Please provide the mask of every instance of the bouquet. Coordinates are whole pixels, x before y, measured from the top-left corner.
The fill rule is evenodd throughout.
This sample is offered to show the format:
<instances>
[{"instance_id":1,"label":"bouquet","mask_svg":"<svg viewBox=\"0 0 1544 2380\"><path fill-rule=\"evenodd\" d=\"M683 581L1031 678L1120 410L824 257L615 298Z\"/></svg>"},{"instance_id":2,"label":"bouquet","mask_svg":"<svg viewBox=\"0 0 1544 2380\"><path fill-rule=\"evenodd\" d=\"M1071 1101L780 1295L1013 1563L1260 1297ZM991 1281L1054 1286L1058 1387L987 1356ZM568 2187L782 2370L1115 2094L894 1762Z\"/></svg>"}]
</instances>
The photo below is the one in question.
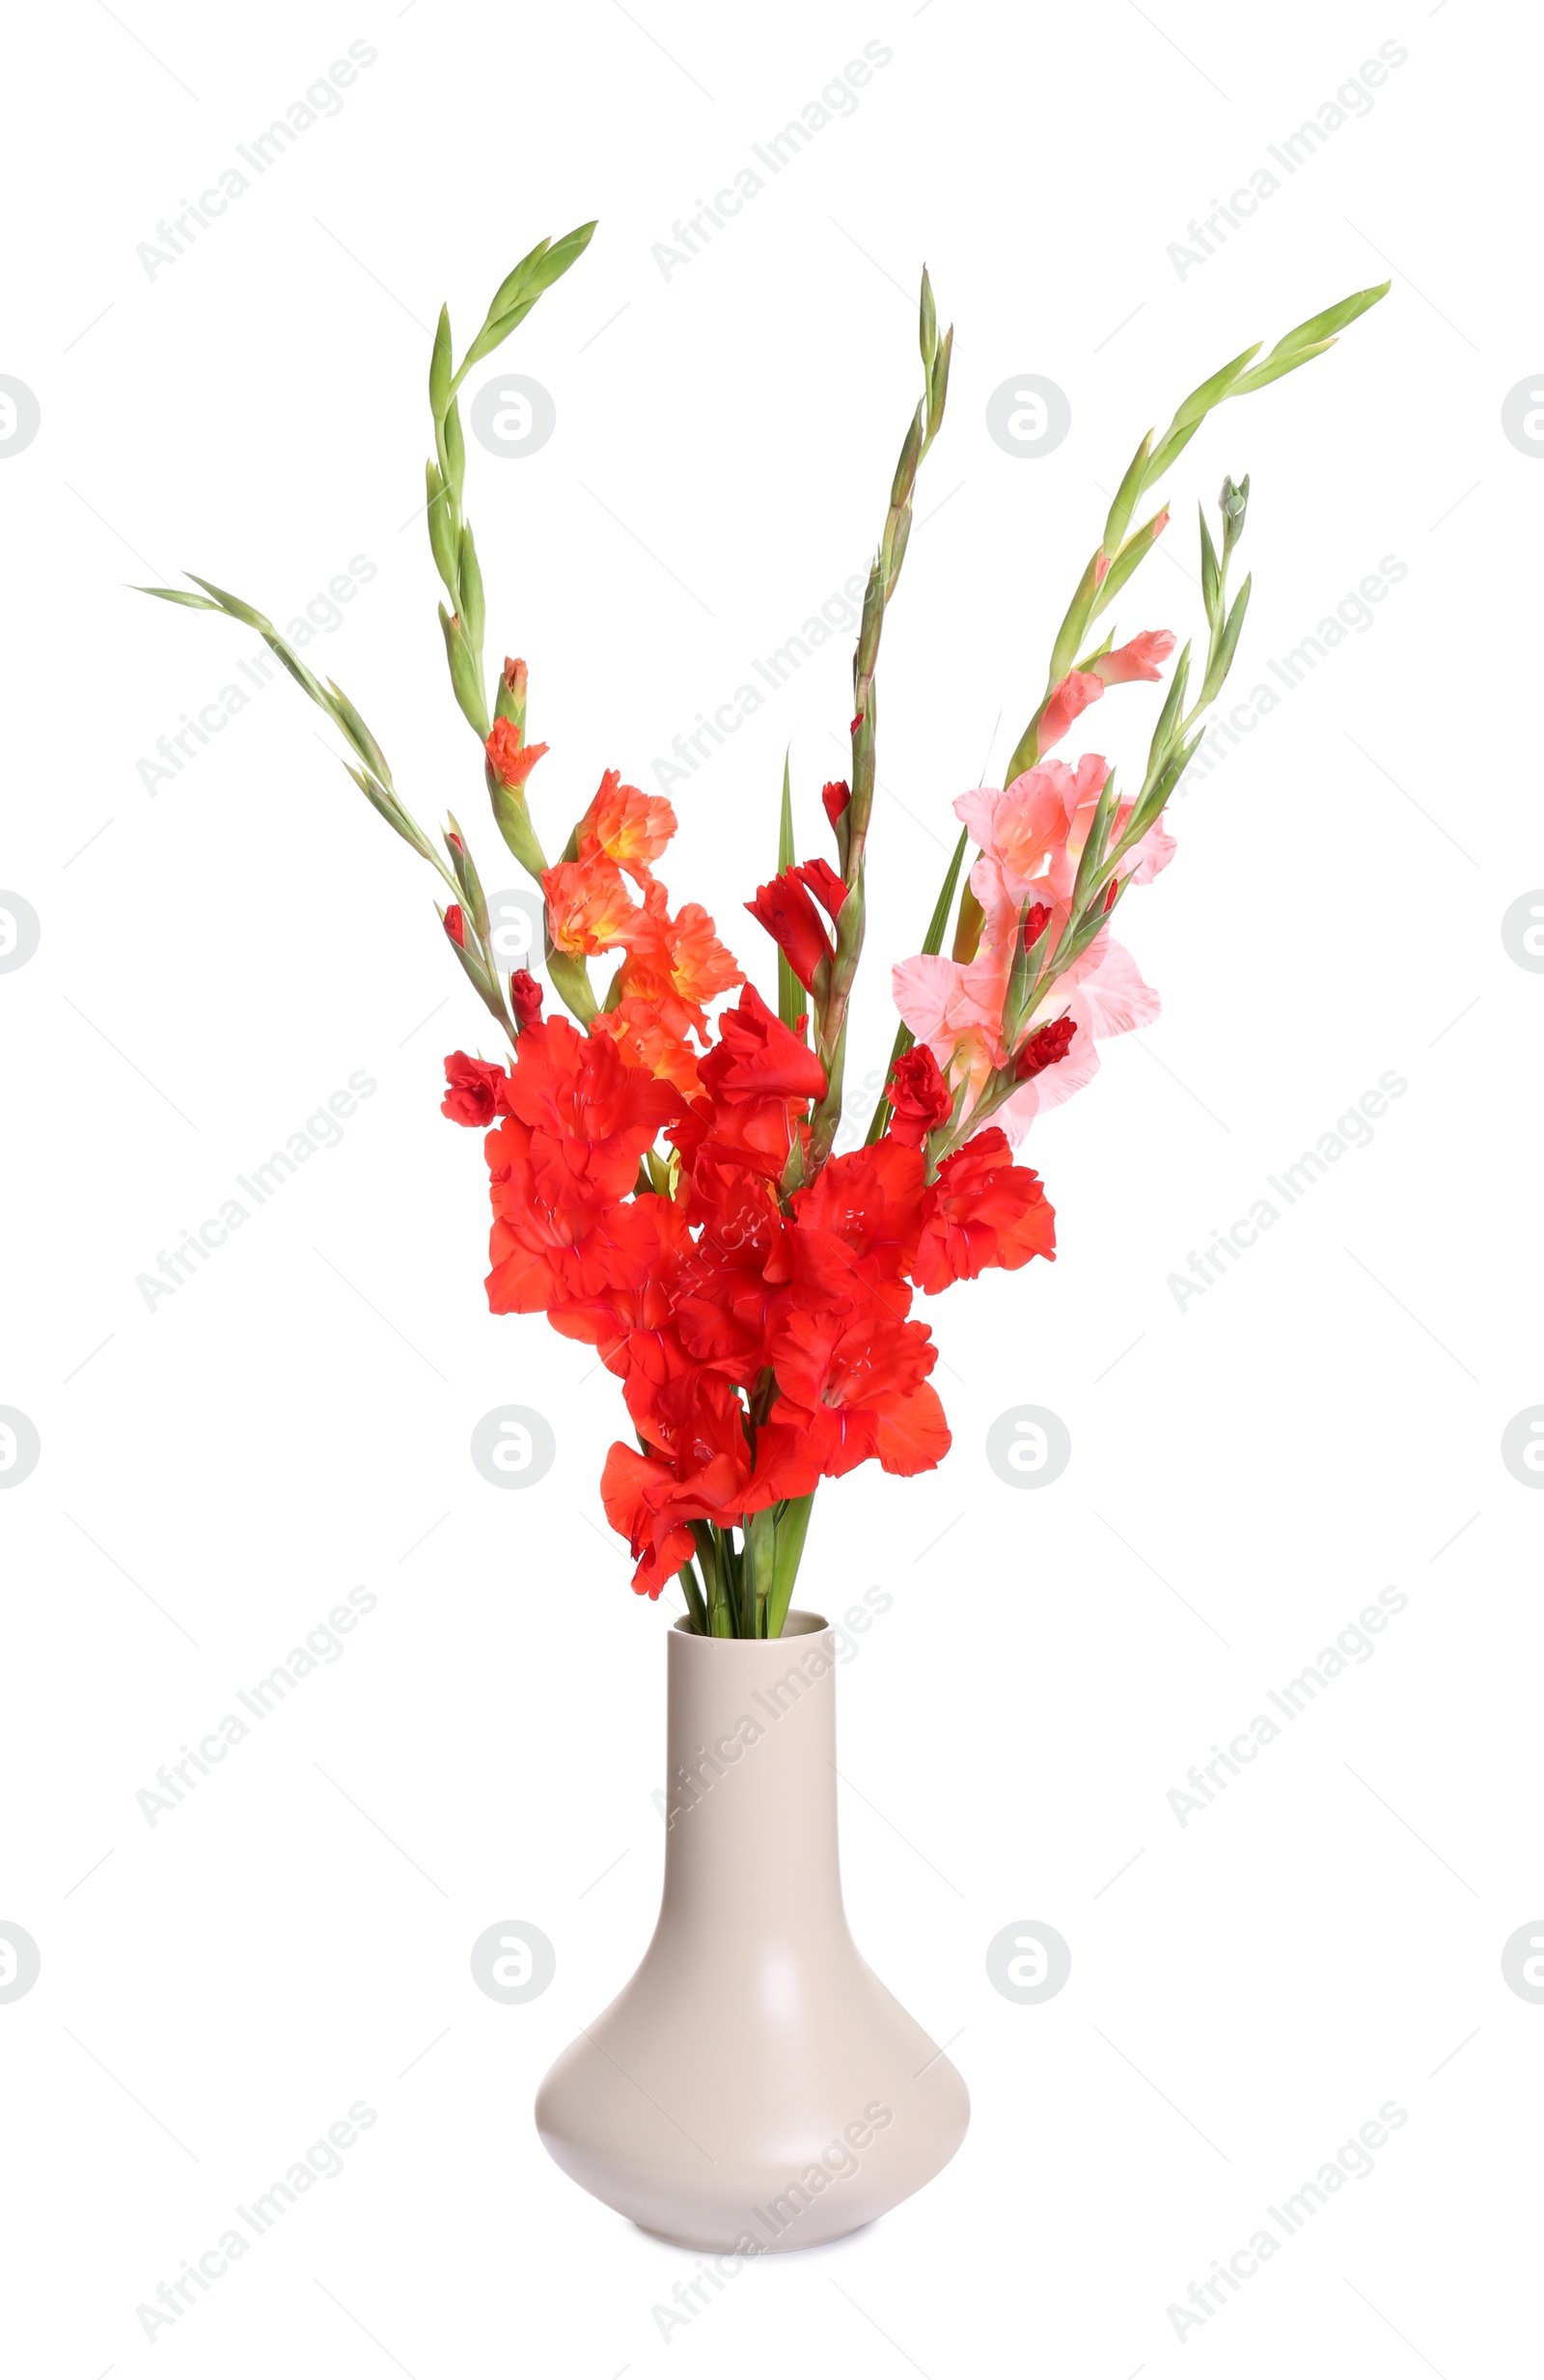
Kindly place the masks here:
<instances>
[{"instance_id":1,"label":"bouquet","mask_svg":"<svg viewBox=\"0 0 1544 2380\"><path fill-rule=\"evenodd\" d=\"M317 678L262 614L207 581L144 592L252 626L345 738L349 775L375 811L443 879L442 930L508 1047L500 1058L450 1055L443 1114L483 1133L493 1218L486 1292L494 1313L543 1314L558 1332L592 1346L620 1386L631 1434L612 1445L599 1484L607 1518L631 1548L634 1591L651 1597L678 1579L693 1630L721 1637L778 1637L787 1614L817 1486L869 1460L903 1478L936 1467L951 1440L931 1374L937 1349L913 1306L965 1279L1055 1257L1055 1216L1036 1173L1013 1154L1034 1118L1092 1079L1102 1039L1152 1021L1158 1000L1114 934L1115 912L1173 857L1165 816L1232 664L1249 604L1250 578L1229 595L1229 567L1245 528L1250 480L1223 482L1217 535L1199 512L1203 648L1152 628L1123 637L1099 627L1169 523L1167 506L1136 515L1209 413L1318 357L1390 285L1360 291L1289 331L1263 358L1253 345L1191 392L1163 434L1139 443L1053 643L1043 692L997 788L974 788L952 802L962 829L917 954L891 969L898 1025L886 1084L861 1146L837 1151L849 1011L866 938L865 864L875 785L879 645L907 551L916 478L944 422L953 331L941 335L925 269L919 303L923 391L904 437L865 596L853 666L849 778L822 786L818 848L797 831L786 761L776 872L744 905L776 947L776 1007L761 995L700 903L673 899L657 870L677 825L671 804L607 773L552 859L532 816L531 779L549 747L528 736L528 667L508 658L488 688L483 584L464 504L465 456L457 391L590 244L593 223L535 248L503 282L458 365L442 308L427 376L434 440L425 503L451 686L479 745L495 825L545 898L544 972L564 1015L529 970L502 976L479 868L454 815L438 847L405 807L380 744L340 686ZM1099 755L1053 757L1108 689L1161 681L1172 662L1141 783L1122 790Z\"/></svg>"}]
</instances>

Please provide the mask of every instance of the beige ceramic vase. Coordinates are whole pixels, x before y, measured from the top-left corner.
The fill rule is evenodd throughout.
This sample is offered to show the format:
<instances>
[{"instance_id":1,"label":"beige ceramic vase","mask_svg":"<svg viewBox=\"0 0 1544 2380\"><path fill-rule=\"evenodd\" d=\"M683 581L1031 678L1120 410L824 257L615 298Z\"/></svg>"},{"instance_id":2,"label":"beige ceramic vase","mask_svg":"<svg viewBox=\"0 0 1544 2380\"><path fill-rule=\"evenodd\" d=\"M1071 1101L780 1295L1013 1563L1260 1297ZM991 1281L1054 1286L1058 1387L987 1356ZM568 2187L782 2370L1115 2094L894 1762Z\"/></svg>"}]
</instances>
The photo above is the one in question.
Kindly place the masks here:
<instances>
[{"instance_id":1,"label":"beige ceramic vase","mask_svg":"<svg viewBox=\"0 0 1544 2380\"><path fill-rule=\"evenodd\" d=\"M536 2125L551 2156L582 2187L647 2228L695 2248L746 2255L828 2242L874 2219L922 2187L952 2157L967 2129L970 2100L958 2072L865 1963L849 1934L841 1893L836 1817L835 1637L820 1617L790 1612L782 1639L763 1641L698 1637L681 1622L670 1633L666 1866L661 1914L642 1965L620 1995L556 2062L537 2095Z\"/></svg>"}]
</instances>

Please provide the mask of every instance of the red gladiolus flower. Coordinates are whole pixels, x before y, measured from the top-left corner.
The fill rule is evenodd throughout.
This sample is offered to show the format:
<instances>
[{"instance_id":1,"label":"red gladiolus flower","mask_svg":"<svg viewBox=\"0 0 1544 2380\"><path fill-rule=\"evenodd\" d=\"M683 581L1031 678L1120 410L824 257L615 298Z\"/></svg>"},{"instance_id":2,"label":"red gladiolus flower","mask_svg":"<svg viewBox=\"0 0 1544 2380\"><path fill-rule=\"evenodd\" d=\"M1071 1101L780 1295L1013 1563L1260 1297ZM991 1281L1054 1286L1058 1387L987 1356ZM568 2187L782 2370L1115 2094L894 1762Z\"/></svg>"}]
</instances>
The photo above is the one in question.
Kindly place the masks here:
<instances>
[{"instance_id":1,"label":"red gladiolus flower","mask_svg":"<svg viewBox=\"0 0 1544 2380\"><path fill-rule=\"evenodd\" d=\"M1024 923L1023 937L1026 950L1031 949L1044 931L1051 919L1052 911L1045 903L1035 902L1027 911Z\"/></svg>"},{"instance_id":2,"label":"red gladiolus flower","mask_svg":"<svg viewBox=\"0 0 1544 2380\"><path fill-rule=\"evenodd\" d=\"M912 1278L924 1292L934 1295L956 1280L975 1278L988 1266L1016 1270L1038 1255L1055 1258L1054 1211L1045 1199L1038 1176L1031 1169L1014 1165L1006 1134L997 1126L988 1126L944 1162L925 1196L922 1230Z\"/></svg>"},{"instance_id":3,"label":"red gladiolus flower","mask_svg":"<svg viewBox=\"0 0 1544 2380\"><path fill-rule=\"evenodd\" d=\"M745 985L737 1009L727 1010L718 1018L719 1045L703 1063L700 1072L715 1100L747 1101L771 1096L793 1101L822 1098L827 1088L825 1071L817 1058L771 1011L753 985Z\"/></svg>"},{"instance_id":4,"label":"red gladiolus flower","mask_svg":"<svg viewBox=\"0 0 1544 2380\"><path fill-rule=\"evenodd\" d=\"M510 1001L517 1023L524 1028L533 1025L539 1021L543 1001L543 988L528 971L520 969L511 974L510 982Z\"/></svg>"},{"instance_id":5,"label":"red gladiolus flower","mask_svg":"<svg viewBox=\"0 0 1544 2380\"><path fill-rule=\"evenodd\" d=\"M775 1407L779 1420L802 1430L825 1476L839 1476L875 1455L885 1470L907 1476L936 1465L951 1442L937 1395L925 1382L937 1355L924 1325L900 1320L872 1299L850 1311L794 1312L773 1341L770 1353L786 1412Z\"/></svg>"},{"instance_id":6,"label":"red gladiolus flower","mask_svg":"<svg viewBox=\"0 0 1544 2380\"><path fill-rule=\"evenodd\" d=\"M501 716L496 718L485 743L485 754L488 766L498 784L508 789L522 788L536 763L550 749L545 743L524 746L522 728L511 718Z\"/></svg>"},{"instance_id":7,"label":"red gladiolus flower","mask_svg":"<svg viewBox=\"0 0 1544 2380\"><path fill-rule=\"evenodd\" d=\"M464 1126L486 1129L500 1116L509 1113L504 1098L509 1085L506 1068L457 1052L447 1056L444 1063L448 1091L441 1106L441 1114Z\"/></svg>"},{"instance_id":8,"label":"red gladiolus flower","mask_svg":"<svg viewBox=\"0 0 1544 2380\"><path fill-rule=\"evenodd\" d=\"M1016 1062L1014 1071L1017 1080L1030 1081L1067 1055L1077 1029L1071 1017L1062 1017L1040 1027L1026 1042Z\"/></svg>"},{"instance_id":9,"label":"red gladiolus flower","mask_svg":"<svg viewBox=\"0 0 1544 2380\"><path fill-rule=\"evenodd\" d=\"M685 1162L695 1168L703 1154L748 1168L772 1179L780 1176L787 1159L793 1129L808 1101L824 1097L827 1076L816 1056L769 1010L752 985L744 986L738 1008L722 1011L717 1021L719 1041L698 1067L703 1093L670 1132Z\"/></svg>"},{"instance_id":10,"label":"red gladiolus flower","mask_svg":"<svg viewBox=\"0 0 1544 2380\"><path fill-rule=\"evenodd\" d=\"M580 1183L588 1194L602 1201L625 1198L636 1179L640 1159L664 1126L680 1116L682 1097L670 1085L625 1063L611 1038L582 1035L560 1016L527 1027L516 1043L507 1097L508 1112L532 1130L531 1156L543 1185L556 1192Z\"/></svg>"},{"instance_id":11,"label":"red gladiolus flower","mask_svg":"<svg viewBox=\"0 0 1544 2380\"><path fill-rule=\"evenodd\" d=\"M809 1187L794 1197L800 1297L807 1303L839 1302L854 1295L854 1280L884 1291L891 1310L903 1315L911 1302L902 1278L913 1266L921 1226L925 1175L922 1153L893 1133L873 1145L832 1157Z\"/></svg>"},{"instance_id":12,"label":"red gladiolus flower","mask_svg":"<svg viewBox=\"0 0 1544 2380\"><path fill-rule=\"evenodd\" d=\"M897 1060L885 1093L893 1110L889 1136L910 1148L920 1148L929 1131L945 1121L952 1112L952 1096L931 1050L925 1043L917 1043Z\"/></svg>"},{"instance_id":13,"label":"red gladiolus flower","mask_svg":"<svg viewBox=\"0 0 1544 2380\"><path fill-rule=\"evenodd\" d=\"M633 1591L654 1597L693 1553L695 1544L688 1523L695 1518L713 1518L726 1527L738 1521L745 1508L741 1500L752 1470L739 1393L720 1373L690 1370L659 1390L639 1421L645 1452L616 1442L610 1450L601 1481L602 1500L611 1525L626 1537L637 1560Z\"/></svg>"},{"instance_id":14,"label":"red gladiolus flower","mask_svg":"<svg viewBox=\"0 0 1544 2380\"><path fill-rule=\"evenodd\" d=\"M831 945L800 870L791 869L758 889L756 900L744 904L771 935L806 990L813 990L818 968L831 957Z\"/></svg>"},{"instance_id":15,"label":"red gladiolus flower","mask_svg":"<svg viewBox=\"0 0 1544 2380\"><path fill-rule=\"evenodd\" d=\"M446 933L458 949L465 949L465 933L463 913L458 903L448 904L443 914L443 923Z\"/></svg>"},{"instance_id":16,"label":"red gladiolus flower","mask_svg":"<svg viewBox=\"0 0 1544 2380\"><path fill-rule=\"evenodd\" d=\"M823 785L821 798L830 824L835 828L840 818L845 812L850 802L850 789L846 781L832 781Z\"/></svg>"},{"instance_id":17,"label":"red gladiolus flower","mask_svg":"<svg viewBox=\"0 0 1544 2380\"><path fill-rule=\"evenodd\" d=\"M833 922L837 920L848 891L845 881L822 859L818 858L802 864L791 872L820 902Z\"/></svg>"}]
</instances>

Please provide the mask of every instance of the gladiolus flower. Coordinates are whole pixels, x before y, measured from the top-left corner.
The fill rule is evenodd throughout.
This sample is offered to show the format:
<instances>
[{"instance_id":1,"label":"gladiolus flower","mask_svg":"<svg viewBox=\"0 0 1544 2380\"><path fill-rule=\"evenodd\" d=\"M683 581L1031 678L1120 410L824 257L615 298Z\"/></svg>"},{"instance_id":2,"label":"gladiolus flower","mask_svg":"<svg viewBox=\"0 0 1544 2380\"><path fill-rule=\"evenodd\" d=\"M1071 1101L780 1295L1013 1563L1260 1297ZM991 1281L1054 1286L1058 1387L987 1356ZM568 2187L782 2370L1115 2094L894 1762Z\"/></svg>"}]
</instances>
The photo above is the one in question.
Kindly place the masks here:
<instances>
[{"instance_id":1,"label":"gladiolus flower","mask_svg":"<svg viewBox=\"0 0 1544 2380\"><path fill-rule=\"evenodd\" d=\"M522 788L536 763L550 748L544 743L525 747L521 727L511 718L501 716L496 718L485 743L487 764L498 784L508 789Z\"/></svg>"},{"instance_id":2,"label":"gladiolus flower","mask_svg":"<svg viewBox=\"0 0 1544 2380\"><path fill-rule=\"evenodd\" d=\"M892 1109L891 1137L907 1147L919 1149L929 1132L951 1116L952 1095L930 1048L924 1043L917 1043L897 1060L885 1092Z\"/></svg>"},{"instance_id":3,"label":"gladiolus flower","mask_svg":"<svg viewBox=\"0 0 1544 2380\"><path fill-rule=\"evenodd\" d=\"M937 1357L926 1327L900 1320L874 1299L851 1310L794 1311L771 1343L770 1356L788 1414L774 1410L802 1432L826 1476L840 1476L876 1454L885 1470L906 1476L937 1465L951 1443L941 1404L925 1378Z\"/></svg>"},{"instance_id":4,"label":"gladiolus flower","mask_svg":"<svg viewBox=\"0 0 1544 2380\"><path fill-rule=\"evenodd\" d=\"M1066 1056L1076 1033L1076 1026L1070 1017L1061 1017L1039 1028L1025 1043L1014 1065L1015 1077L1022 1082L1031 1080Z\"/></svg>"},{"instance_id":5,"label":"gladiolus flower","mask_svg":"<svg viewBox=\"0 0 1544 2380\"><path fill-rule=\"evenodd\" d=\"M639 1068L626 1065L611 1038L581 1034L564 1018L556 1017L526 1028L516 1043L506 1097L508 1113L531 1130L531 1159L551 1191L575 1182L602 1201L624 1198L633 1186L641 1157L664 1126L679 1117L684 1103L676 1091Z\"/></svg>"},{"instance_id":6,"label":"gladiolus flower","mask_svg":"<svg viewBox=\"0 0 1544 2380\"><path fill-rule=\"evenodd\" d=\"M620 995L657 1002L662 1025L679 1040L691 1030L705 1031L707 1003L745 981L732 955L717 937L713 919L701 904L687 901L674 918L669 915L667 889L655 879L647 886L643 907L633 912L621 936L628 954L620 974Z\"/></svg>"},{"instance_id":7,"label":"gladiolus flower","mask_svg":"<svg viewBox=\"0 0 1544 2380\"><path fill-rule=\"evenodd\" d=\"M1167 630L1142 632L1123 646L1097 657L1089 663L1089 669L1106 686L1142 680L1156 681L1161 678L1161 664L1168 660L1174 648L1175 634Z\"/></svg>"},{"instance_id":8,"label":"gladiolus flower","mask_svg":"<svg viewBox=\"0 0 1544 2380\"><path fill-rule=\"evenodd\" d=\"M485 1129L508 1111L505 1101L509 1079L505 1067L472 1058L460 1051L447 1056L444 1063L448 1091L440 1110L447 1118L466 1127Z\"/></svg>"},{"instance_id":9,"label":"gladiolus flower","mask_svg":"<svg viewBox=\"0 0 1544 2380\"><path fill-rule=\"evenodd\" d=\"M828 819L834 828L840 818L845 812L850 802L850 789L846 781L832 781L823 785L821 798Z\"/></svg>"},{"instance_id":10,"label":"gladiolus flower","mask_svg":"<svg viewBox=\"0 0 1544 2380\"><path fill-rule=\"evenodd\" d=\"M699 1065L702 1094L669 1135L694 1169L703 1155L739 1165L775 1180L786 1162L798 1111L824 1096L828 1081L817 1056L770 1010L754 986L746 984L737 1008L722 1011L717 1019L718 1042Z\"/></svg>"},{"instance_id":11,"label":"gladiolus flower","mask_svg":"<svg viewBox=\"0 0 1544 2380\"><path fill-rule=\"evenodd\" d=\"M543 988L526 969L520 969L511 974L510 987L511 1005L517 1023L523 1027L537 1023L540 1017L543 1000Z\"/></svg>"},{"instance_id":12,"label":"gladiolus flower","mask_svg":"<svg viewBox=\"0 0 1544 2380\"><path fill-rule=\"evenodd\" d=\"M831 958L831 944L799 869L790 869L758 889L756 899L743 905L762 926L783 952L792 971L808 991L813 989L818 969Z\"/></svg>"},{"instance_id":13,"label":"gladiolus flower","mask_svg":"<svg viewBox=\"0 0 1544 2380\"><path fill-rule=\"evenodd\" d=\"M956 1279L973 1279L988 1265L1016 1270L1037 1256L1055 1257L1055 1219L1035 1172L1013 1163L1006 1134L994 1124L979 1132L943 1165L928 1191L913 1277L925 1293L936 1294Z\"/></svg>"},{"instance_id":14,"label":"gladiolus flower","mask_svg":"<svg viewBox=\"0 0 1544 2380\"><path fill-rule=\"evenodd\" d=\"M1032 949L1051 921L1052 910L1043 902L1034 902L1026 912L1023 928L1023 939L1026 950Z\"/></svg>"},{"instance_id":15,"label":"gladiolus flower","mask_svg":"<svg viewBox=\"0 0 1544 2380\"><path fill-rule=\"evenodd\" d=\"M1036 733L1036 749L1042 757L1063 738L1078 716L1103 694L1102 680L1092 673L1074 670L1062 679L1053 690L1044 707Z\"/></svg>"},{"instance_id":16,"label":"gladiolus flower","mask_svg":"<svg viewBox=\"0 0 1544 2380\"><path fill-rule=\"evenodd\" d=\"M624 940L627 928L637 912L620 870L614 861L599 854L587 859L560 863L544 872L540 880L547 901L548 925L553 944L565 955L590 956L617 947Z\"/></svg>"},{"instance_id":17,"label":"gladiolus flower","mask_svg":"<svg viewBox=\"0 0 1544 2380\"><path fill-rule=\"evenodd\" d=\"M443 923L446 933L458 949L465 949L465 930L463 914L459 904L450 903L443 914Z\"/></svg>"},{"instance_id":18,"label":"gladiolus flower","mask_svg":"<svg viewBox=\"0 0 1544 2380\"><path fill-rule=\"evenodd\" d=\"M822 859L817 858L800 865L792 872L820 902L835 923L849 890L844 880Z\"/></svg>"},{"instance_id":19,"label":"gladiolus flower","mask_svg":"<svg viewBox=\"0 0 1544 2380\"><path fill-rule=\"evenodd\" d=\"M591 1034L603 1034L615 1041L626 1064L639 1066L676 1087L688 1100L698 1094L700 1084L696 1057L690 1042L672 1033L663 1022L658 1003L646 997L628 996L620 998L614 1009L599 1013L591 1021Z\"/></svg>"},{"instance_id":20,"label":"gladiolus flower","mask_svg":"<svg viewBox=\"0 0 1544 2380\"><path fill-rule=\"evenodd\" d=\"M643 887L652 881L649 864L661 854L677 828L677 819L670 803L661 797L645 795L638 788L620 784L619 771L607 771L578 828L580 858L588 858L598 852L624 869Z\"/></svg>"}]
</instances>

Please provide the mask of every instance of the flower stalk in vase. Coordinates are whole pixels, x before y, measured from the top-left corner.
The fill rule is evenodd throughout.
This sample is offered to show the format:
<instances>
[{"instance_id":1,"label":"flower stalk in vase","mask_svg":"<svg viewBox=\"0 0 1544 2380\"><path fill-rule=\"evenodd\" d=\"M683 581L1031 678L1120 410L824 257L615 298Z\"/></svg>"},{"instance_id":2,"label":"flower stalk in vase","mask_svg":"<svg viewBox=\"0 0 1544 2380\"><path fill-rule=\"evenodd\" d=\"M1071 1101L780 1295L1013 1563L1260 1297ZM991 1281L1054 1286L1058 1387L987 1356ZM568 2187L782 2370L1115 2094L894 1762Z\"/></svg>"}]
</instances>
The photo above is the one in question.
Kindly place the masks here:
<instances>
[{"instance_id":1,"label":"flower stalk in vase","mask_svg":"<svg viewBox=\"0 0 1544 2380\"><path fill-rule=\"evenodd\" d=\"M353 783L440 879L442 931L507 1046L500 1060L451 1054L443 1114L483 1133L493 1216L485 1291L496 1314L544 1314L559 1334L593 1349L620 1388L630 1427L605 1461L600 1499L632 1555L634 1591L653 1598L677 1580L691 1629L703 1636L775 1638L785 1627L819 1486L871 1460L902 1480L934 1468L950 1449L931 1332L912 1307L961 1281L1055 1258L1055 1218L1037 1175L1013 1153L1034 1115L1089 1079L1099 1039L1150 1020L1157 1001L1110 930L1117 908L1173 856L1164 816L1234 660L1251 591L1227 586L1247 512L1249 480L1223 483L1219 536L1200 518L1204 642L1173 663L1138 789L1124 795L1101 756L1052 757L1085 713L1117 687L1160 683L1176 643L1168 629L1099 638L1098 626L1168 525L1165 502L1133 529L1134 517L1213 409L1308 363L1385 292L1367 290L1298 326L1261 360L1252 346L1191 393L1163 435L1139 444L1053 642L1044 689L998 788L973 788L953 802L962 828L918 954L892 970L899 1023L884 1090L862 1146L837 1153L846 1044L867 926L866 857L873 809L880 639L907 552L917 475L944 421L953 332L941 335L925 270L918 321L924 389L904 437L868 577L853 663L850 777L819 794L828 849L801 859L792 767L785 757L775 874L744 904L776 944L777 1006L769 1008L699 903L674 904L656 869L677 828L673 807L606 770L552 861L531 810L531 778L549 747L528 738L529 671L510 658L488 683L485 592L467 511L459 388L588 247L593 224L534 249L502 283L458 365L444 309L432 342L426 512L452 695L479 742L484 789L501 840L542 892L546 977L568 1014L549 1014L531 974L502 975L471 840L451 813L438 848L406 809L379 742L340 688L316 677L262 615L209 582L147 592L252 625L343 735Z\"/></svg>"}]
</instances>

